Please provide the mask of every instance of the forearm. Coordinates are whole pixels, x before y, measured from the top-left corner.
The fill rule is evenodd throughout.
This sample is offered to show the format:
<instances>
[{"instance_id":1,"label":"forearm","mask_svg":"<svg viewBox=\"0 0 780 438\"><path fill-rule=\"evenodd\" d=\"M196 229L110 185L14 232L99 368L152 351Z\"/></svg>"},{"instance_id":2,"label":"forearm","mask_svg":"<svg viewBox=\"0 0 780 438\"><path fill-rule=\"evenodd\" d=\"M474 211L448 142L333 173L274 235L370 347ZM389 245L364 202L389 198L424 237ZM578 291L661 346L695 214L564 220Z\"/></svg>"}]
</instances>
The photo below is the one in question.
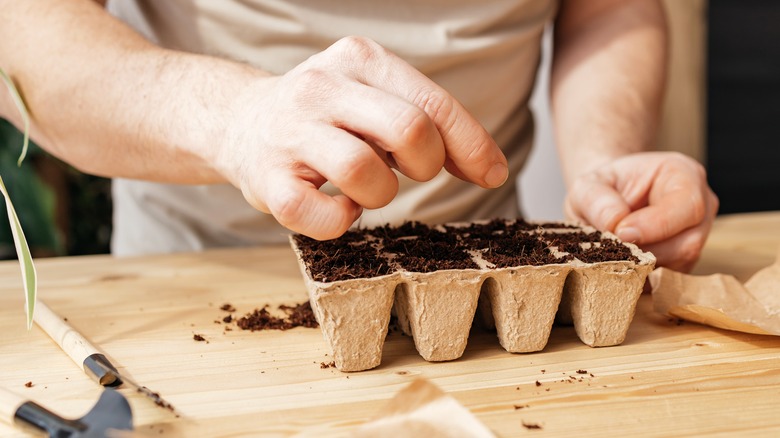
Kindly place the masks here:
<instances>
[{"instance_id":1,"label":"forearm","mask_svg":"<svg viewBox=\"0 0 780 438\"><path fill-rule=\"evenodd\" d=\"M208 57L168 51L153 45L122 23L109 16L101 7L90 1L11 0L0 3L0 66L10 74L22 94L31 116L33 138L47 150L84 171L106 176L120 176L172 182L193 183L219 182L225 180L210 164L218 151L223 129L230 114L231 104L246 86L263 73L242 65ZM19 125L18 113L5 90L0 90L0 114Z\"/></svg>"},{"instance_id":2,"label":"forearm","mask_svg":"<svg viewBox=\"0 0 780 438\"><path fill-rule=\"evenodd\" d=\"M103 175L120 176L186 183L229 182L241 190L249 204L272 215L285 227L321 240L340 236L359 216L363 208L379 208L388 204L399 191L396 170L417 181L431 180L444 168L455 176L486 188L500 186L508 177L506 158L482 125L445 90L378 43L362 37L344 37L277 77L247 66L213 58L163 50L147 42L88 0L0 0L0 65L15 78L31 110L34 137L41 145L81 169ZM318 189L328 181L341 192L333 196ZM12 114L9 103L3 102L0 115Z\"/></svg>"},{"instance_id":3,"label":"forearm","mask_svg":"<svg viewBox=\"0 0 780 438\"><path fill-rule=\"evenodd\" d=\"M569 0L563 2L555 28L555 45L551 84L551 96L556 138L561 158L564 176L568 185L579 175L623 155L652 148L663 95L666 67L666 31L664 11L656 0Z\"/></svg>"}]
</instances>

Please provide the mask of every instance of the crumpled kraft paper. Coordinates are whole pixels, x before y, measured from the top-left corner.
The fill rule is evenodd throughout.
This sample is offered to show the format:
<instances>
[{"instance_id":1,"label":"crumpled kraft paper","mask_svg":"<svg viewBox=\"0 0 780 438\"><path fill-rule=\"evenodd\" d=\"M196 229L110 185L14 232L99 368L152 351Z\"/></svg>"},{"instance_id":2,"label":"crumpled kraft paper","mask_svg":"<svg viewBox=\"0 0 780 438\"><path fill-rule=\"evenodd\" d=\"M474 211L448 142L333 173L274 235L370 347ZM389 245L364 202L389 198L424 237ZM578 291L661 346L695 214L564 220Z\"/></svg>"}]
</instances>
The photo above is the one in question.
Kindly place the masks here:
<instances>
[{"instance_id":1,"label":"crumpled kraft paper","mask_svg":"<svg viewBox=\"0 0 780 438\"><path fill-rule=\"evenodd\" d=\"M494 434L469 411L452 397L447 395L432 383L424 379L417 379L398 393L375 419L361 426L353 436L358 437L387 438L410 437L441 438L458 438L463 437L486 438L495 438Z\"/></svg>"},{"instance_id":2,"label":"crumpled kraft paper","mask_svg":"<svg viewBox=\"0 0 780 438\"><path fill-rule=\"evenodd\" d=\"M774 264L755 273L749 280L742 284L733 276L721 274L698 276L684 274L663 268L658 268L649 275L652 291L654 307L657 312L687 320L720 328L750 333L761 334L780 335L780 250Z\"/></svg>"}]
</instances>

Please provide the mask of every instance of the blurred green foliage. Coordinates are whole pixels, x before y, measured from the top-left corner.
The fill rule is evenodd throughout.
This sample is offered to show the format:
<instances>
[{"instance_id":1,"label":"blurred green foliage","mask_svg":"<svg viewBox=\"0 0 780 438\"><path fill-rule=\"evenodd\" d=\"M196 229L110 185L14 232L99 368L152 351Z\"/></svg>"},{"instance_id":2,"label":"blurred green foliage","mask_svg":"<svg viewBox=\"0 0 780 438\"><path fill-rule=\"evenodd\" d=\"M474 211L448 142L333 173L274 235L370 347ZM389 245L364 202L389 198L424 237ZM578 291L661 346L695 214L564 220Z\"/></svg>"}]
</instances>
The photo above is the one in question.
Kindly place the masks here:
<instances>
[{"instance_id":1,"label":"blurred green foliage","mask_svg":"<svg viewBox=\"0 0 780 438\"><path fill-rule=\"evenodd\" d=\"M22 134L7 121L0 119L0 173L3 177L10 196L14 201L17 214L27 237L29 246L36 252L43 250L56 254L64 254L64 246L55 226L55 203L53 190L41 182L33 166L34 157L43 152L35 145L31 144L28 153L28 159L23 162L21 166L17 166L17 160L21 151ZM14 244L7 216L3 214L0 218L0 258L15 258ZM5 212L5 200L0 197L0 211Z\"/></svg>"},{"instance_id":2,"label":"blurred green foliage","mask_svg":"<svg viewBox=\"0 0 780 438\"><path fill-rule=\"evenodd\" d=\"M34 256L76 255L108 253L111 228L111 209L110 180L84 174L54 158L31 142L27 157L21 166L16 166L22 143L22 134L6 120L0 119L0 171ZM15 258L15 251L7 215L0 214L0 259ZM44 181L49 180L61 181L62 187L52 187ZM0 211L5 211L4 199L0 198ZM58 173L57 178L50 178L54 175L43 175L42 172ZM45 159L50 166L38 166Z\"/></svg>"}]
</instances>

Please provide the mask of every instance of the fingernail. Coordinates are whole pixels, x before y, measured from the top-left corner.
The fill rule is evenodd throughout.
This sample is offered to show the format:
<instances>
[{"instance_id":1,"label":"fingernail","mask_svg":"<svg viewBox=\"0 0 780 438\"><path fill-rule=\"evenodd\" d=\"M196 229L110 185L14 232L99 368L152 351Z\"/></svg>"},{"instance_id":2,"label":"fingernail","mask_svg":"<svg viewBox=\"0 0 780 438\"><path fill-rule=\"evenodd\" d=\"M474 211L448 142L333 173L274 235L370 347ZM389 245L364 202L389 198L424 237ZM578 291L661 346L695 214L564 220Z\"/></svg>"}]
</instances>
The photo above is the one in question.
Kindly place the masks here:
<instances>
[{"instance_id":1,"label":"fingernail","mask_svg":"<svg viewBox=\"0 0 780 438\"><path fill-rule=\"evenodd\" d=\"M625 242L639 242L641 239L641 233L638 229L631 227L622 228L618 229L615 233L619 239Z\"/></svg>"},{"instance_id":2,"label":"fingernail","mask_svg":"<svg viewBox=\"0 0 780 438\"><path fill-rule=\"evenodd\" d=\"M499 187L507 180L508 176L508 171L507 166L502 163L496 163L490 169L485 176L485 181L488 186L493 187Z\"/></svg>"}]
</instances>

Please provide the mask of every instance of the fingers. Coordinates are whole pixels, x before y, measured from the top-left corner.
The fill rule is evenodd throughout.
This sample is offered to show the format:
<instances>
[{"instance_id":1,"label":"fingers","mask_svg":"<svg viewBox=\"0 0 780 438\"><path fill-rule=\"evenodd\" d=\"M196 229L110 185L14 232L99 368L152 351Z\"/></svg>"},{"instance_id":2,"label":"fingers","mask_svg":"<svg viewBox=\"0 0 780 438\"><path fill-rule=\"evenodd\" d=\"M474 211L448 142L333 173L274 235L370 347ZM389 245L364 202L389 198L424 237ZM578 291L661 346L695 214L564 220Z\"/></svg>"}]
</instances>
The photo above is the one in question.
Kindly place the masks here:
<instances>
[{"instance_id":1,"label":"fingers","mask_svg":"<svg viewBox=\"0 0 780 438\"><path fill-rule=\"evenodd\" d=\"M670 238L689 228L694 227L706 221L711 223L711 217L714 217L713 206L718 205L712 200L713 196L710 191L702 193L698 187L675 191L665 196L657 203L638 209L627 216L617 225L615 233L622 239L639 243L652 243L662 241Z\"/></svg>"},{"instance_id":2,"label":"fingers","mask_svg":"<svg viewBox=\"0 0 780 438\"><path fill-rule=\"evenodd\" d=\"M316 139L329 147L294 147L296 152L285 160L276 161L269 157L268 161L275 161L262 176L260 184L244 188L244 195L255 208L273 215L279 223L291 230L319 239L335 238L343 234L360 215L363 208L378 208L387 204L394 198L398 190L398 181L396 175L368 144L345 131L332 127L313 126L305 124L298 127L309 137ZM327 180L341 190L342 194L332 196L318 190ZM256 198L252 197L257 193L261 194Z\"/></svg>"},{"instance_id":3,"label":"fingers","mask_svg":"<svg viewBox=\"0 0 780 438\"><path fill-rule=\"evenodd\" d=\"M329 146L327 148L313 147L305 148L300 151L300 161L306 163L320 175L340 189L342 193L361 206L372 209L385 206L394 198L398 191L398 179L382 158L376 153L372 147L356 137L340 129L329 127L325 129L316 130L318 140Z\"/></svg>"},{"instance_id":4,"label":"fingers","mask_svg":"<svg viewBox=\"0 0 780 438\"><path fill-rule=\"evenodd\" d=\"M432 119L438 128L444 142L447 158L446 169L454 175L466 181L472 182L486 188L493 188L501 186L508 179L508 165L505 157L493 139L481 125L456 101L451 96L443 94L443 89L429 88L412 97L412 101L421 107Z\"/></svg>"},{"instance_id":5,"label":"fingers","mask_svg":"<svg viewBox=\"0 0 780 438\"><path fill-rule=\"evenodd\" d=\"M402 60L372 41L363 38L349 37L341 40L326 51L321 59L326 59L329 53L335 52L338 62L346 67L355 79L371 87L388 92L421 109L425 113L436 128L443 142L447 159L447 169L457 176L466 180L488 188L501 186L508 176L507 160L492 138L477 120L473 118L457 100L436 84Z\"/></svg>"},{"instance_id":6,"label":"fingers","mask_svg":"<svg viewBox=\"0 0 780 438\"><path fill-rule=\"evenodd\" d=\"M688 229L704 224L707 232L717 212L719 205L718 199L709 187L706 180L706 174L702 166L690 158L675 154L662 155L663 161L659 161L655 179L647 187L647 204L637 206L636 210L620 221L615 231L618 236L634 242L649 244L669 239Z\"/></svg>"},{"instance_id":7,"label":"fingers","mask_svg":"<svg viewBox=\"0 0 780 438\"><path fill-rule=\"evenodd\" d=\"M711 222L707 222L695 227L689 229L669 239L653 244L646 244L642 245L642 250L652 252L657 260L656 265L666 267L681 272L689 272L692 270L700 256L711 226Z\"/></svg>"},{"instance_id":8,"label":"fingers","mask_svg":"<svg viewBox=\"0 0 780 438\"><path fill-rule=\"evenodd\" d=\"M656 255L659 265L682 271L690 270L700 255L718 210L718 199L707 184L704 168L689 157L673 153L643 153L621 158L576 180L566 200L566 211L569 216L587 222L600 229L612 231L622 240L635 243Z\"/></svg>"},{"instance_id":9,"label":"fingers","mask_svg":"<svg viewBox=\"0 0 780 438\"><path fill-rule=\"evenodd\" d=\"M339 94L331 101L334 123L356 133L378 148L379 153L386 152L388 162L393 164L400 172L417 181L427 181L437 175L444 165L445 157L444 143L435 125L423 110L396 96L360 83L344 81L339 87ZM366 102L378 102L367 106Z\"/></svg>"},{"instance_id":10,"label":"fingers","mask_svg":"<svg viewBox=\"0 0 780 438\"><path fill-rule=\"evenodd\" d=\"M691 214L689 218L678 219L679 213L663 216L664 211L649 207L638 210L627 217L624 221L636 225L619 225L616 233L621 240L631 241L640 245L644 250L652 252L656 256L658 266L664 266L682 272L689 272L694 266L700 255L710 231L719 206L718 199L709 188L705 186L703 195L705 212L699 221L694 221L695 214ZM684 203L673 208L678 211L686 211L697 210L697 208L688 209ZM683 227L688 223L695 222L692 226L681 230L670 225L676 219L676 227ZM658 229L653 225L658 223ZM667 207L672 208L668 203Z\"/></svg>"},{"instance_id":11,"label":"fingers","mask_svg":"<svg viewBox=\"0 0 780 438\"><path fill-rule=\"evenodd\" d=\"M616 234L622 238L626 238L639 243L653 243L670 238L689 228L696 226L704 221L711 220L717 209L717 199L708 187L705 181L692 174L685 172L675 172L671 175L663 171L650 189L649 203L622 219L616 228Z\"/></svg>"},{"instance_id":12,"label":"fingers","mask_svg":"<svg viewBox=\"0 0 780 438\"><path fill-rule=\"evenodd\" d=\"M632 211L621 194L614 188L615 184L603 175L593 175L576 179L566 199L565 206L566 213L570 218L588 223L601 230L613 230L618 223Z\"/></svg>"},{"instance_id":13,"label":"fingers","mask_svg":"<svg viewBox=\"0 0 780 438\"><path fill-rule=\"evenodd\" d=\"M498 187L508 176L506 159L485 129L447 92L402 60L372 41L362 38L345 38L280 77L259 80L253 90L235 104L236 121L226 136L235 147L217 156L227 179L242 189L246 199L259 210L271 213L283 225L292 230L320 239L336 237L343 233L365 208L378 208L388 204L397 195L398 181L392 168L417 181L431 180L444 168L459 177L485 187ZM330 196L318 190L327 180L341 190L340 196Z\"/></svg>"},{"instance_id":14,"label":"fingers","mask_svg":"<svg viewBox=\"0 0 780 438\"><path fill-rule=\"evenodd\" d=\"M334 238L343 234L362 213L362 207L346 196L342 195L330 196L320 191L317 185L286 172L277 172L270 176L275 183L273 189L268 191L265 196L265 201L253 206L262 211L266 211L273 215L281 225L295 232L299 232L315 239L324 240Z\"/></svg>"}]
</instances>

